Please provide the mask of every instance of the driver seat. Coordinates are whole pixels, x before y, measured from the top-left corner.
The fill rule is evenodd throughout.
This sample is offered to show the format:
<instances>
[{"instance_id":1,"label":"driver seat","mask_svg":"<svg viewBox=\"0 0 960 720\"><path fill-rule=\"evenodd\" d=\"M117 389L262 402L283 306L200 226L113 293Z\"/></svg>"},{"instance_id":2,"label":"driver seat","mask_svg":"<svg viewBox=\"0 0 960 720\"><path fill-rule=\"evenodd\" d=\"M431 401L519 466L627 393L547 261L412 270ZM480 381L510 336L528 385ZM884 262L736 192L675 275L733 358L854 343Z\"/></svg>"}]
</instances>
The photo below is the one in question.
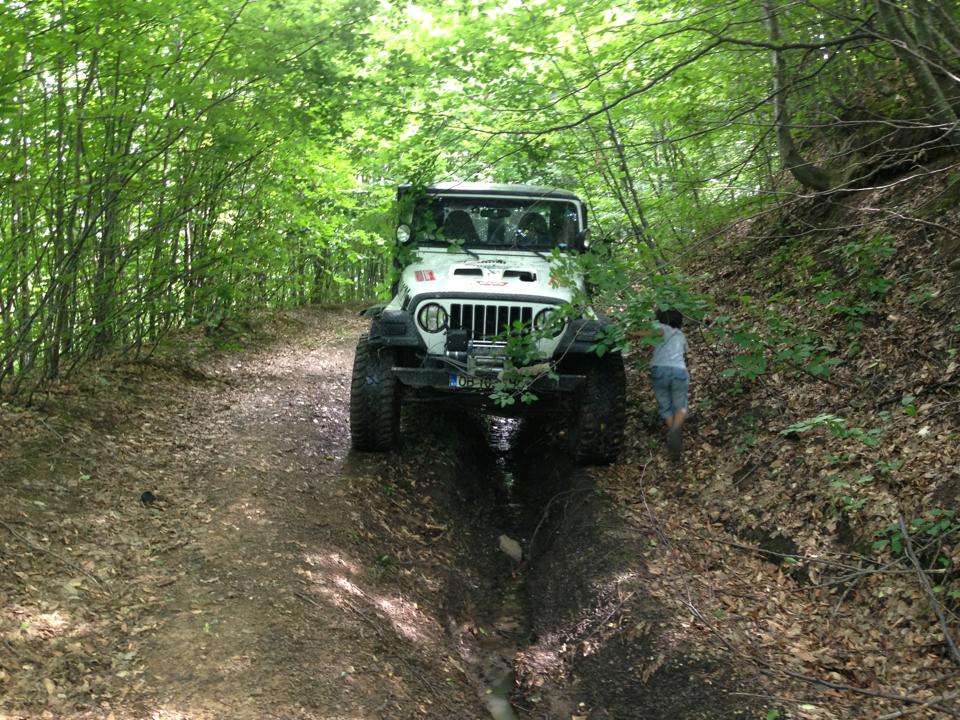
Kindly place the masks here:
<instances>
[{"instance_id":1,"label":"driver seat","mask_svg":"<svg viewBox=\"0 0 960 720\"><path fill-rule=\"evenodd\" d=\"M515 235L515 241L518 246L531 246L549 243L550 235L546 220L538 213L532 212L523 216L518 225Z\"/></svg>"},{"instance_id":2,"label":"driver seat","mask_svg":"<svg viewBox=\"0 0 960 720\"><path fill-rule=\"evenodd\" d=\"M468 243L478 243L479 237L471 217L465 210L453 210L447 216L444 221L442 228L443 237L448 240L461 241Z\"/></svg>"}]
</instances>

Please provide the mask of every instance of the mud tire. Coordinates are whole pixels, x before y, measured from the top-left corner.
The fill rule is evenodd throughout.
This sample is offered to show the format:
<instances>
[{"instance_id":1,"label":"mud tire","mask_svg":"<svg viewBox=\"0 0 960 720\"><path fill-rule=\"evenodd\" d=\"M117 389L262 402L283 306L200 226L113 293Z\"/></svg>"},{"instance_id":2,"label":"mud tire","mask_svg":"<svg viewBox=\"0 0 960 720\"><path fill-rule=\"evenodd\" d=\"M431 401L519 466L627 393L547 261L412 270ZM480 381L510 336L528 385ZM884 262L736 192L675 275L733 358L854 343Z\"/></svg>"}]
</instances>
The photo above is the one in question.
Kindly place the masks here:
<instances>
[{"instance_id":1,"label":"mud tire","mask_svg":"<svg viewBox=\"0 0 960 720\"><path fill-rule=\"evenodd\" d=\"M350 425L353 448L359 451L376 452L385 452L394 448L398 443L400 424L400 400L398 384L390 372L394 360L392 351L370 347L367 335L362 335L358 343L355 355L351 382Z\"/></svg>"},{"instance_id":2,"label":"mud tire","mask_svg":"<svg viewBox=\"0 0 960 720\"><path fill-rule=\"evenodd\" d=\"M626 411L626 380L622 357L618 354L608 354L602 357L585 358L580 364L579 373L585 375L585 379L578 389L571 426L571 451L576 462L583 465L597 465L608 464L616 460L623 446Z\"/></svg>"}]
</instances>

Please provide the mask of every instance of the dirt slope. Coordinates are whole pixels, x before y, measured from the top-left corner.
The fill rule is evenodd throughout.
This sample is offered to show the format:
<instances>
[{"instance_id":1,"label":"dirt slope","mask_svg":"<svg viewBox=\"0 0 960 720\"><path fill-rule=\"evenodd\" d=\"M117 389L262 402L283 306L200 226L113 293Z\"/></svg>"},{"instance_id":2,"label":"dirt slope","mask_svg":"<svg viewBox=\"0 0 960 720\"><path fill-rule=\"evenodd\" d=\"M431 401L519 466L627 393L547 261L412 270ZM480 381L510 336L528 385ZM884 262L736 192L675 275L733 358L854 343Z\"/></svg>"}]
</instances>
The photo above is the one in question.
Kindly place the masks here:
<instances>
[{"instance_id":1,"label":"dirt slope","mask_svg":"<svg viewBox=\"0 0 960 720\"><path fill-rule=\"evenodd\" d=\"M686 327L691 343L692 401L684 463L676 468L666 462L645 376L635 373L630 447L621 464L602 474L597 484L616 497L628 524L649 528L658 549L648 552L648 563L659 579L653 594L689 618L689 630L704 647L724 650L757 678L752 691L773 718L936 718L960 716L957 669L960 665L960 405L957 356L960 351L960 260L958 240L960 172L953 156L873 188L831 198L800 197L737 225L728 236L692 255L685 265L698 287L718 308L702 327ZM734 341L720 341L710 332L725 317L740 330ZM806 370L806 353L822 353L820 365L832 368L829 377ZM752 378L736 369L753 368L762 353L767 370Z\"/></svg>"}]
</instances>

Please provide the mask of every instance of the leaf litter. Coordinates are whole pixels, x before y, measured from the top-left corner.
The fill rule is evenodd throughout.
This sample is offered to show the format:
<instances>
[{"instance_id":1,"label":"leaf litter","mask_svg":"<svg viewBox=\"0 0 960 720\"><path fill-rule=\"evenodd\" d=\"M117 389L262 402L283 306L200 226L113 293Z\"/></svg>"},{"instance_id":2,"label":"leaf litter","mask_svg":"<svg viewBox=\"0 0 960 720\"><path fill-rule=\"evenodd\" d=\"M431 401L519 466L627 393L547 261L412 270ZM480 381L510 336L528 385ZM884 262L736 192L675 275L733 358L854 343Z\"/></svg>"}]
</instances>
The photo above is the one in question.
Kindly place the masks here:
<instances>
[{"instance_id":1,"label":"leaf litter","mask_svg":"<svg viewBox=\"0 0 960 720\"><path fill-rule=\"evenodd\" d=\"M692 407L683 466L670 466L662 452L643 377L632 375L635 402L630 447L622 463L598 475L598 485L612 495L635 528L655 528L660 542L646 553L657 598L689 616L689 641L723 650L758 673L766 706L778 718L871 718L960 716L960 658L954 650L960 631L960 525L956 522L960 489L960 399L956 355L960 349L958 280L930 238L908 219L922 214L924 199L937 190L917 183L907 187L862 193L835 204L832 226L869 227L874 236L888 237L894 252L883 270L892 290L872 300L869 321L854 329L816 303L815 290L799 280L829 269L830 249L845 241L833 232L801 237L793 246L772 238L760 222L748 223L689 267L719 305L720 312L746 323L759 323L745 296L773 298L765 306L818 333L825 346L842 349L856 343L859 351L835 366L828 382L786 369L744 383L723 375L737 349L711 343L704 334L691 329ZM787 223L817 209L800 204L779 216ZM902 528L917 551L912 564ZM878 204L889 210L880 221L874 216ZM792 274L799 279L793 287L783 282ZM928 288L921 298L910 289Z\"/></svg>"},{"instance_id":2,"label":"leaf litter","mask_svg":"<svg viewBox=\"0 0 960 720\"><path fill-rule=\"evenodd\" d=\"M54 387L43 403L29 409L5 403L0 410L0 482L5 500L0 515L0 711L2 718L205 718L436 717L484 717L476 689L449 653L436 595L445 574L443 548L436 543L449 529L426 505L407 517L397 511L412 502L378 492L379 478L393 474L390 458L358 459L349 454L346 414L352 349L361 324L353 309L321 312L308 310L266 320L257 346L231 354L208 354L202 345L140 364L116 362L95 369L96 379L82 377Z\"/></svg>"}]
</instances>

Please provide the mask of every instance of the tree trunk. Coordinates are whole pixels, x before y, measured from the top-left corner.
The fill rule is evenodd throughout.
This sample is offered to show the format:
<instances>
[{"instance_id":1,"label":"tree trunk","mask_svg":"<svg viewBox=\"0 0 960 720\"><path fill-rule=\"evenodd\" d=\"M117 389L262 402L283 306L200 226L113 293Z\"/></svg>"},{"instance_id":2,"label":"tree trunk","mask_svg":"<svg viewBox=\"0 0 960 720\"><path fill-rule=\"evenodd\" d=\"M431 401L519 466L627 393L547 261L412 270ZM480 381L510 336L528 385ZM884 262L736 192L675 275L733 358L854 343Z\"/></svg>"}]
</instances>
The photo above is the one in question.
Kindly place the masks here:
<instances>
[{"instance_id":1,"label":"tree trunk","mask_svg":"<svg viewBox=\"0 0 960 720\"><path fill-rule=\"evenodd\" d=\"M960 49L960 24L957 20L956 11L953 7L951 0L931 0L931 10L935 16L935 26L939 35L943 37L950 46L952 52L956 55Z\"/></svg>"},{"instance_id":2,"label":"tree trunk","mask_svg":"<svg viewBox=\"0 0 960 720\"><path fill-rule=\"evenodd\" d=\"M895 53L910 70L930 107L931 118L943 131L945 139L952 145L960 145L960 127L957 114L942 89L916 40L904 24L898 9L887 0L875 0L876 7Z\"/></svg>"},{"instance_id":3,"label":"tree trunk","mask_svg":"<svg viewBox=\"0 0 960 720\"><path fill-rule=\"evenodd\" d=\"M644 243L658 261L663 262L664 258L657 244L651 235L645 213L637 191L635 182L626 157L622 141L613 119L610 109L607 107L604 111L605 127L609 141L615 151L615 165L619 173L619 184L623 189L622 193L618 188L617 196L629 220L634 236ZM605 107L608 103L605 86L591 50L586 35L581 27L578 14L574 13L574 21L582 42L582 46L590 63L590 69L599 92L599 98ZM602 144L598 143L598 147L605 156ZM615 174L611 170L611 177Z\"/></svg>"},{"instance_id":4,"label":"tree trunk","mask_svg":"<svg viewBox=\"0 0 960 720\"><path fill-rule=\"evenodd\" d=\"M924 58L936 80L947 102L953 109L955 114L960 116L960 82L957 78L957 61L960 57L960 38L956 37L956 23L950 21L949 14L940 19L935 14L937 8L936 3L929 0L913 0L912 11L914 34ZM953 38L948 36L952 28Z\"/></svg>"},{"instance_id":5,"label":"tree trunk","mask_svg":"<svg viewBox=\"0 0 960 720\"><path fill-rule=\"evenodd\" d=\"M804 159L796 148L792 137L786 93L786 68L782 51L774 49L771 53L773 73L773 92L774 126L779 154L782 164L803 187L822 192L828 191L836 187L837 181L829 172ZM774 0L765 0L764 7L769 38L772 45L779 46L783 41Z\"/></svg>"}]
</instances>

